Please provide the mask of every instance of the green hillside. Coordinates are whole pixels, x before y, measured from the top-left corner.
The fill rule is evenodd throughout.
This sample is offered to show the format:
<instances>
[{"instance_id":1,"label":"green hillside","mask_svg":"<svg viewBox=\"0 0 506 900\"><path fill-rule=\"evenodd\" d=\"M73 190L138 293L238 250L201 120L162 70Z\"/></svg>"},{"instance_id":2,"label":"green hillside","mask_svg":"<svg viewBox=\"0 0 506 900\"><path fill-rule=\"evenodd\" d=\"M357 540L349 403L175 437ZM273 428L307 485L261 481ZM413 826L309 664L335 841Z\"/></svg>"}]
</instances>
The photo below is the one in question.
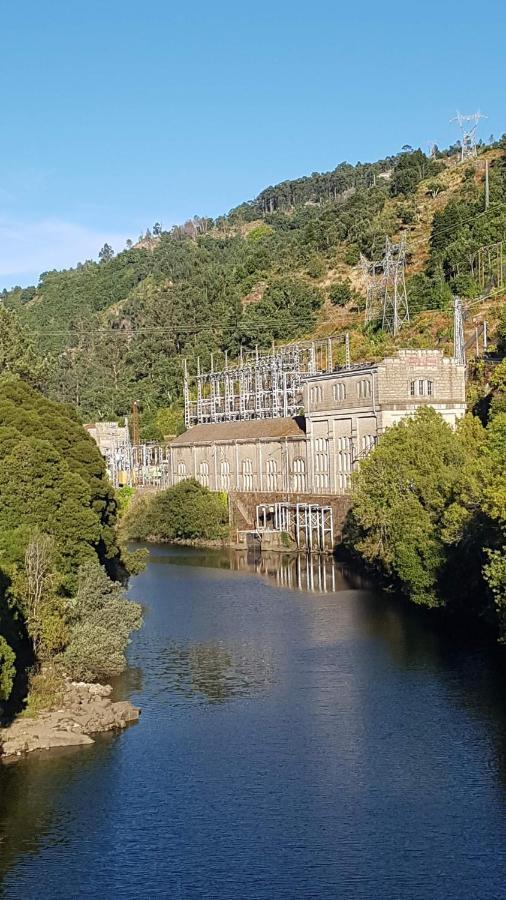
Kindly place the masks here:
<instances>
[{"instance_id":1,"label":"green hillside","mask_svg":"<svg viewBox=\"0 0 506 900\"><path fill-rule=\"evenodd\" d=\"M114 255L105 250L99 263L87 261L68 271L43 273L37 287L3 292L3 305L16 314L44 374L43 386L51 398L75 405L84 419L114 418L127 414L134 399L140 404L144 438L159 438L176 419L181 396L182 356L192 364L198 355L207 366L211 352L227 350L232 359L244 348L351 330L353 358L376 358L394 347L395 341L375 325L364 326L364 297L358 262L361 254L379 260L388 235L395 241L405 236L408 246L408 287L412 324L397 340L420 346L450 346L452 293L473 299L495 284L493 270L482 271L477 263L479 248L502 240L506 232L506 140L481 150L477 158L459 165L456 147L431 160L420 151L406 148L398 155L371 164L339 165L335 170L266 188L254 201L245 203L215 221L197 217L164 233L157 226L136 245ZM484 159L490 164L490 206L484 209ZM487 312L493 331L499 300ZM3 328L18 327L4 317Z\"/></svg>"}]
</instances>

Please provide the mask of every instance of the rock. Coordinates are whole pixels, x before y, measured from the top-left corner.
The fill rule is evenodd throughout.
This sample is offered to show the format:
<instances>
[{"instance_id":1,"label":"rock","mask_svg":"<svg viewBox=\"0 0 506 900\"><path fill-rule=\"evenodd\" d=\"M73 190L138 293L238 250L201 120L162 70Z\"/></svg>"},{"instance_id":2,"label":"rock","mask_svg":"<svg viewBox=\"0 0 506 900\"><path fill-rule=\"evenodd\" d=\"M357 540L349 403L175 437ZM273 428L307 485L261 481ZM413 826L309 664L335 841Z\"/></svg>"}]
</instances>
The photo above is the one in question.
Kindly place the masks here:
<instances>
[{"instance_id":1,"label":"rock","mask_svg":"<svg viewBox=\"0 0 506 900\"><path fill-rule=\"evenodd\" d=\"M127 701L113 702L109 696L112 692L112 686L69 682L64 696L62 708L41 713L35 718L19 718L6 728L0 728L0 760L16 757L39 750L48 750L52 748L94 744L91 734L122 728L139 719L140 710Z\"/></svg>"}]
</instances>

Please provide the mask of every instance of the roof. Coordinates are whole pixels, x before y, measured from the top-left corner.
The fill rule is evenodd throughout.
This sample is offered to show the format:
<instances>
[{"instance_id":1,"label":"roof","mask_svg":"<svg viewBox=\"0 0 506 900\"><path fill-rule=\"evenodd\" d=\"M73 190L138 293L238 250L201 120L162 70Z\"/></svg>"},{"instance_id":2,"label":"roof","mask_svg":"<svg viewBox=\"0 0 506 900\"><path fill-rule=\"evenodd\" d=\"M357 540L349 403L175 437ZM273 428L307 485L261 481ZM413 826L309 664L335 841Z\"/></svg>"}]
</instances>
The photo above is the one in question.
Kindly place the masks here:
<instances>
[{"instance_id":1,"label":"roof","mask_svg":"<svg viewBox=\"0 0 506 900\"><path fill-rule=\"evenodd\" d=\"M216 424L198 424L177 437L171 442L172 446L182 446L190 444L222 441L239 440L275 439L287 437L301 437L305 436L304 420L301 416L297 418L278 418L223 422Z\"/></svg>"}]
</instances>

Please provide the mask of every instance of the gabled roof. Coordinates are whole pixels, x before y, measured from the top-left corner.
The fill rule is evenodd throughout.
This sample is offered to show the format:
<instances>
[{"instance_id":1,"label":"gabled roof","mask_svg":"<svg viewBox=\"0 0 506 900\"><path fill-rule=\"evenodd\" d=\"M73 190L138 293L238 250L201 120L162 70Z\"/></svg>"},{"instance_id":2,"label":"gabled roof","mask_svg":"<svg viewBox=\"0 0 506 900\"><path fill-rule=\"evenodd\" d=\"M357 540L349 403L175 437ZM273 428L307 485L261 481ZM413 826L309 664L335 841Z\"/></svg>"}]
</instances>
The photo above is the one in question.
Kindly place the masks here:
<instances>
[{"instance_id":1,"label":"gabled roof","mask_svg":"<svg viewBox=\"0 0 506 900\"><path fill-rule=\"evenodd\" d=\"M225 422L216 424L198 424L177 437L171 442L171 446L185 446L198 443L238 440L277 439L287 437L305 437L305 423L303 417L296 418L275 418Z\"/></svg>"}]
</instances>

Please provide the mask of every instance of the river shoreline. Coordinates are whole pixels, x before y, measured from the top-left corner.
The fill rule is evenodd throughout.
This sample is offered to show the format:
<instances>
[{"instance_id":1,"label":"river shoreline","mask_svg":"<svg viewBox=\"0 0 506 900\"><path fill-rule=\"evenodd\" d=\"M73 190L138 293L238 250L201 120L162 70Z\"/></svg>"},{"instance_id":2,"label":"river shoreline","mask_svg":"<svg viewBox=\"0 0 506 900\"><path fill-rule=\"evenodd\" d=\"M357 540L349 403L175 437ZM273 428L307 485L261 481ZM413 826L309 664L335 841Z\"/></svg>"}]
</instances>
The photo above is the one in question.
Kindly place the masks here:
<instances>
[{"instance_id":1,"label":"river shoreline","mask_svg":"<svg viewBox=\"0 0 506 900\"><path fill-rule=\"evenodd\" d=\"M113 688L109 685L93 684L67 681L61 701L56 708L42 711L33 717L20 715L9 725L0 729L0 762L8 763L39 751L70 747L90 745L94 743L93 734L109 731L120 730L139 719L140 710L128 701L111 701L110 696Z\"/></svg>"}]
</instances>

